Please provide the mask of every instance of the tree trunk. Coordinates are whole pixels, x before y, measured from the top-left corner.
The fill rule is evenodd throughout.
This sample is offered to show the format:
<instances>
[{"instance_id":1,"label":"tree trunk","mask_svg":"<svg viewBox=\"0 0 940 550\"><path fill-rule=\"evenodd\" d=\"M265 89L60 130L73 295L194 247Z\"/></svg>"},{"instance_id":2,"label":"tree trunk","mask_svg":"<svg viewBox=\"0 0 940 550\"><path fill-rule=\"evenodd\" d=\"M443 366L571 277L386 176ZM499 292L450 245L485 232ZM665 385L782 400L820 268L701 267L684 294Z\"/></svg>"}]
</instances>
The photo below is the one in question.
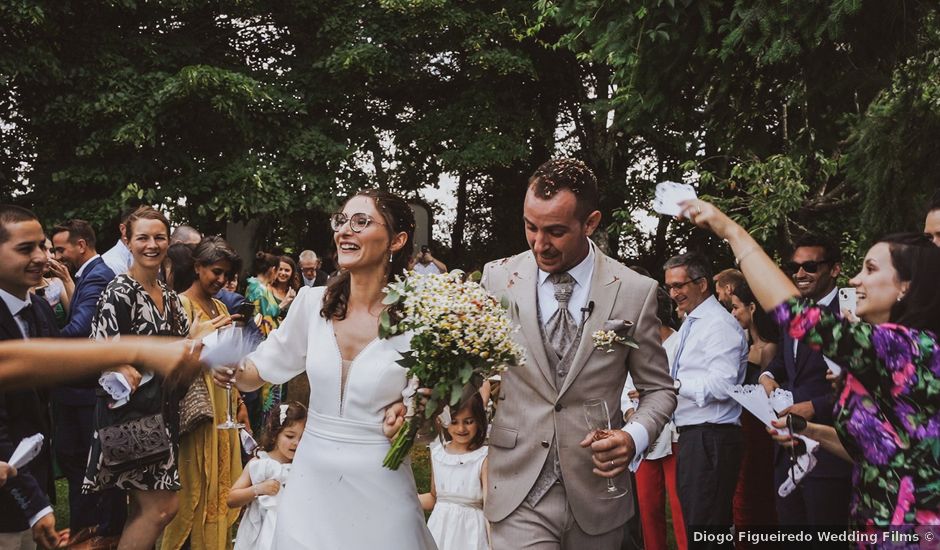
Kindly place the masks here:
<instances>
[{"instance_id":1,"label":"tree trunk","mask_svg":"<svg viewBox=\"0 0 940 550\"><path fill-rule=\"evenodd\" d=\"M452 257L458 265L463 265L465 248L464 243L464 238L468 204L467 203L467 188L469 184L470 175L466 173L461 173L458 179L456 193L457 193L456 214L451 234L451 247Z\"/></svg>"}]
</instances>

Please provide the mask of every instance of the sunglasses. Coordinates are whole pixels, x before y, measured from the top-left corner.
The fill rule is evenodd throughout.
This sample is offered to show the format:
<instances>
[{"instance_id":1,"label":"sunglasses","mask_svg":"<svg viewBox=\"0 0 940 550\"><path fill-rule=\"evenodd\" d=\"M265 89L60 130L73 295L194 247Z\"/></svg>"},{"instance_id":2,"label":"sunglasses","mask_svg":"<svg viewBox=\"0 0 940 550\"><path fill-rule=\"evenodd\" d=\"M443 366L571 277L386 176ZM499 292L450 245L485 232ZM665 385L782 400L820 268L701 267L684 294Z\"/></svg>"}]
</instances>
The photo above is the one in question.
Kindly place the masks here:
<instances>
[{"instance_id":1,"label":"sunglasses","mask_svg":"<svg viewBox=\"0 0 940 550\"><path fill-rule=\"evenodd\" d=\"M827 260L822 260L820 261L810 261L799 263L791 261L784 264L783 267L786 272L792 274L797 274L801 268L804 272L812 274L818 272L821 266L822 265L831 263Z\"/></svg>"},{"instance_id":2,"label":"sunglasses","mask_svg":"<svg viewBox=\"0 0 940 550\"><path fill-rule=\"evenodd\" d=\"M334 232L338 232L348 222L351 230L355 233L360 233L372 223L385 226L387 224L377 221L367 214L363 213L355 213L349 216L341 212L330 214L330 221L331 227Z\"/></svg>"}]
</instances>

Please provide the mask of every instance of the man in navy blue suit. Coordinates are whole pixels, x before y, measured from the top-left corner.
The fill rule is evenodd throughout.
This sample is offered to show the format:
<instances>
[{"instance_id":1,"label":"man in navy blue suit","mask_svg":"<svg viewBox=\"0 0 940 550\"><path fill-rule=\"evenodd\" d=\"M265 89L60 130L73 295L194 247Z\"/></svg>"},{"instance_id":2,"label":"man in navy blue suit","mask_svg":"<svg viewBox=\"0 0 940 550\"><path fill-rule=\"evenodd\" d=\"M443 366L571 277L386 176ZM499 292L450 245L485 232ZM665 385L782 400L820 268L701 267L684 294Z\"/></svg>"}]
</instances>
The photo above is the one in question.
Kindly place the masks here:
<instances>
[{"instance_id":1,"label":"man in navy blue suit","mask_svg":"<svg viewBox=\"0 0 940 550\"><path fill-rule=\"evenodd\" d=\"M818 423L833 425L834 393L830 383L826 380L827 360L822 354L795 340L784 332L776 357L761 375L760 382L768 393L781 386L793 392L794 404L780 414L793 413ZM848 521L852 465L820 448L817 452L817 464L788 497L777 497L778 519L781 525L846 525ZM841 252L836 244L824 237L808 235L797 241L789 262L784 263L784 268L791 276L802 296L830 309L834 313L839 313L836 280L841 270ZM779 486L786 478L790 464L790 454L778 446L775 455L775 487Z\"/></svg>"},{"instance_id":2,"label":"man in navy blue suit","mask_svg":"<svg viewBox=\"0 0 940 550\"><path fill-rule=\"evenodd\" d=\"M0 492L0 549L30 549L34 543L49 549L59 543L50 499L53 494L51 462L48 441L49 430L48 405L36 390L4 391L0 390L0 461L7 462L21 439L41 432L47 437L40 454L27 465L19 469L16 477L9 479ZM31 211L15 206L0 204L0 340L23 339L33 337L51 337L57 335L53 312L45 300L29 293L29 289L39 284L46 266L45 237L40 223Z\"/></svg>"},{"instance_id":3,"label":"man in navy blue suit","mask_svg":"<svg viewBox=\"0 0 940 550\"><path fill-rule=\"evenodd\" d=\"M54 388L52 398L56 408L55 447L56 459L69 484L70 529L74 541L96 533L103 535L119 535L125 519L126 498L122 491L112 490L86 496L81 490L92 439L97 382L95 377ZM72 219L52 228L51 237L56 259L63 263L72 271L76 284L70 305L68 322L60 331L61 335L78 338L88 338L91 333L92 323L100 296L115 274L96 251L96 234L90 224L84 220Z\"/></svg>"}]
</instances>

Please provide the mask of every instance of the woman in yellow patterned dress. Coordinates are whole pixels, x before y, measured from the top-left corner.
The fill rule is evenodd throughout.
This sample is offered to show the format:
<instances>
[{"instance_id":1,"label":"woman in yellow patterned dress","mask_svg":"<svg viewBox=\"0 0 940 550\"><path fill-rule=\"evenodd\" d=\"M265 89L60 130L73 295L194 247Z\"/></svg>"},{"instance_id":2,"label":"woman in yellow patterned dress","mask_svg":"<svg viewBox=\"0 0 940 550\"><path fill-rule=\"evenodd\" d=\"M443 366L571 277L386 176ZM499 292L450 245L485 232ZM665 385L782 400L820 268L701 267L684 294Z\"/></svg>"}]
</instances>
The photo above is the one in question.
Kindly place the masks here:
<instances>
[{"instance_id":1,"label":"woman in yellow patterned dress","mask_svg":"<svg viewBox=\"0 0 940 550\"><path fill-rule=\"evenodd\" d=\"M242 473L240 446L237 430L220 430L215 427L227 417L228 404L226 391L214 384L208 374L203 374L204 379L194 383L206 383L215 417L203 421L181 436L179 463L181 489L179 493L179 512L163 533L162 550L178 550L188 543L191 549L222 550L232 548L231 528L238 516L238 510L230 510L226 504L229 489ZM191 337L200 338L233 322L224 304L213 297L241 266L241 260L232 248L220 237L205 237L193 252L193 267L196 276L190 287L179 296L192 327ZM178 276L190 266L173 266ZM233 390L231 398L234 409L237 392Z\"/></svg>"}]
</instances>

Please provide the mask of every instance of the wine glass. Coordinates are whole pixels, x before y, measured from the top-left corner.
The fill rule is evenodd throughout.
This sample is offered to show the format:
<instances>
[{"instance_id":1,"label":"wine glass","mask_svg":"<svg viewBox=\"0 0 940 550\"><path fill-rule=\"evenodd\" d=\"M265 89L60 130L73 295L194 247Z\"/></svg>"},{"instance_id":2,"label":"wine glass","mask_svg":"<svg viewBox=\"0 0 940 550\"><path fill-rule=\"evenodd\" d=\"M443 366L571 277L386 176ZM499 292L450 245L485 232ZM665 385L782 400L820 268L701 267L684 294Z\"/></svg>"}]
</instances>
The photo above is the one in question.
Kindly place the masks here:
<instances>
[{"instance_id":1,"label":"wine glass","mask_svg":"<svg viewBox=\"0 0 940 550\"><path fill-rule=\"evenodd\" d=\"M594 441L605 439L611 436L610 415L606 400L594 398L584 402L583 406L583 410L588 429L592 431ZM626 495L627 491L616 486L611 478L606 478L607 486L605 492L598 498L605 499L616 499Z\"/></svg>"},{"instance_id":2,"label":"wine glass","mask_svg":"<svg viewBox=\"0 0 940 550\"><path fill-rule=\"evenodd\" d=\"M243 423L238 422L233 418L232 401L232 393L230 386L226 388L226 399L227 403L226 412L226 420L216 426L218 430L237 430L245 427ZM238 342L242 336L241 332L242 328L233 325L229 325L218 329L218 337L219 341L228 340L232 342ZM231 365L218 365L213 368L222 369L228 369Z\"/></svg>"}]
</instances>

